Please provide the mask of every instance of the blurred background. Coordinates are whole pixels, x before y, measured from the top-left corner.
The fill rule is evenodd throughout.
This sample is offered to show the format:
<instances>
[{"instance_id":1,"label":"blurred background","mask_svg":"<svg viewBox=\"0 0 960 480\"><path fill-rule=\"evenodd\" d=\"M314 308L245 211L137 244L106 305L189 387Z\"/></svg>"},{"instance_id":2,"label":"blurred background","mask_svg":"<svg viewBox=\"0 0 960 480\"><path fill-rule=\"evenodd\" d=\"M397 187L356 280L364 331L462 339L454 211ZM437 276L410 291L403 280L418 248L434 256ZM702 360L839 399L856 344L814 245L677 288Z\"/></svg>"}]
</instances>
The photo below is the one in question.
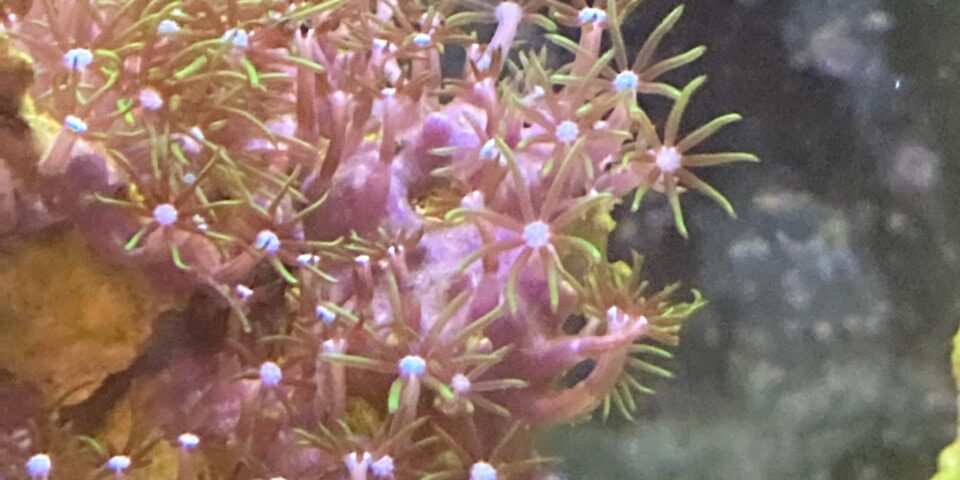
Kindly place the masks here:
<instances>
[{"instance_id":1,"label":"blurred background","mask_svg":"<svg viewBox=\"0 0 960 480\"><path fill-rule=\"evenodd\" d=\"M640 213L620 212L621 226L614 235L614 255L625 259L632 248L647 255L647 275L657 286L681 280L686 288L699 288L712 303L689 322L672 368L678 378L653 384L660 393L645 400L637 423L618 420L558 428L544 439L544 451L567 459L561 467L568 479L660 479L817 480L928 479L935 471L937 454L955 434L955 393L949 367L950 340L960 321L960 11L958 0L689 0L682 20L664 42L661 58L701 43L709 47L706 56L674 78L677 86L703 71L711 77L692 102L684 123L691 128L728 111L741 112L746 119L713 138L708 150L749 150L759 155L765 163L721 168L704 175L736 204L740 219L730 221L716 205L692 192L683 199L692 238L686 242L676 234L663 198L651 193ZM674 0L647 0L624 33L636 46L678 2Z\"/></svg>"}]
</instances>

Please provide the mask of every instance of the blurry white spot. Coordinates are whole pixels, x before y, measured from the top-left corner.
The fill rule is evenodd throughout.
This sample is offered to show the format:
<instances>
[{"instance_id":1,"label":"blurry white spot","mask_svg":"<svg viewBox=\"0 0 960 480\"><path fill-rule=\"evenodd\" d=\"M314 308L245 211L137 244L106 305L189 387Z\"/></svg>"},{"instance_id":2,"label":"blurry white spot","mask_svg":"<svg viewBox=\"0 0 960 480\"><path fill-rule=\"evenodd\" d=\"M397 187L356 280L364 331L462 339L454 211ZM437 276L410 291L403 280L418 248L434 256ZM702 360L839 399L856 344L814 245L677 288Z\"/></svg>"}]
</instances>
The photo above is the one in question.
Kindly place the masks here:
<instances>
[{"instance_id":1,"label":"blurry white spot","mask_svg":"<svg viewBox=\"0 0 960 480\"><path fill-rule=\"evenodd\" d=\"M346 455L345 454L343 462L351 474L351 478L364 478L367 470L372 460L372 456L369 452L365 452L361 455L358 455L356 451Z\"/></svg>"},{"instance_id":2,"label":"blurry white spot","mask_svg":"<svg viewBox=\"0 0 960 480\"><path fill-rule=\"evenodd\" d=\"M402 358L398 363L398 371L401 377L420 377L425 373L426 367L426 362L422 357L414 355L409 355Z\"/></svg>"},{"instance_id":3,"label":"blurry white spot","mask_svg":"<svg viewBox=\"0 0 960 480\"><path fill-rule=\"evenodd\" d=\"M168 227L174 224L178 219L178 211L173 205L165 203L156 206L153 212L153 218L158 224L164 227Z\"/></svg>"},{"instance_id":4,"label":"blurry white spot","mask_svg":"<svg viewBox=\"0 0 960 480\"><path fill-rule=\"evenodd\" d=\"M189 132L192 137L198 141L202 142L205 140L205 136L203 132L198 126L195 126L191 128Z\"/></svg>"},{"instance_id":5,"label":"blurry white spot","mask_svg":"<svg viewBox=\"0 0 960 480\"><path fill-rule=\"evenodd\" d=\"M766 240L758 236L753 236L748 238L742 239L735 242L729 251L729 256L734 260L757 259L764 259L770 254L770 245Z\"/></svg>"},{"instance_id":6,"label":"blurry white spot","mask_svg":"<svg viewBox=\"0 0 960 480\"><path fill-rule=\"evenodd\" d=\"M833 326L829 322L825 321L819 321L814 324L813 331L814 335L818 341L824 341L830 338L833 334Z\"/></svg>"},{"instance_id":7,"label":"blurry white spot","mask_svg":"<svg viewBox=\"0 0 960 480\"><path fill-rule=\"evenodd\" d=\"M557 139L562 143L569 144L575 142L579 134L579 127L574 121L566 120L557 125L555 132Z\"/></svg>"},{"instance_id":8,"label":"blurry white spot","mask_svg":"<svg viewBox=\"0 0 960 480\"><path fill-rule=\"evenodd\" d=\"M150 87L142 89L139 93L139 100L141 105L148 110L155 111L159 109L163 106L164 102L163 98L157 90Z\"/></svg>"},{"instance_id":9,"label":"blurry white spot","mask_svg":"<svg viewBox=\"0 0 960 480\"><path fill-rule=\"evenodd\" d=\"M814 294L810 290L809 286L798 269L791 269L786 272L781 279L781 286L785 300L796 310L804 310L810 303Z\"/></svg>"},{"instance_id":10,"label":"blurry white spot","mask_svg":"<svg viewBox=\"0 0 960 480\"><path fill-rule=\"evenodd\" d=\"M260 380L266 387L275 387L282 381L283 375L281 368L274 362L267 361L260 365L259 374Z\"/></svg>"},{"instance_id":11,"label":"blurry white spot","mask_svg":"<svg viewBox=\"0 0 960 480\"><path fill-rule=\"evenodd\" d=\"M494 139L490 139L480 148L479 155L480 159L488 161L496 159L499 154L496 143Z\"/></svg>"},{"instance_id":12,"label":"blurry white spot","mask_svg":"<svg viewBox=\"0 0 960 480\"><path fill-rule=\"evenodd\" d=\"M894 154L887 175L887 180L890 186L901 193L925 193L936 184L940 175L941 161L940 157L924 145L909 141L900 146Z\"/></svg>"},{"instance_id":13,"label":"blurry white spot","mask_svg":"<svg viewBox=\"0 0 960 480\"><path fill-rule=\"evenodd\" d=\"M87 123L78 117L71 115L67 115L64 120L64 126L69 130L77 134L81 134L85 133L88 129Z\"/></svg>"},{"instance_id":14,"label":"blurry white spot","mask_svg":"<svg viewBox=\"0 0 960 480\"><path fill-rule=\"evenodd\" d=\"M862 24L866 29L878 32L884 32L888 31L893 27L894 21L892 16L887 12L883 10L875 10L871 12L863 19Z\"/></svg>"},{"instance_id":15,"label":"blurry white spot","mask_svg":"<svg viewBox=\"0 0 960 480\"><path fill-rule=\"evenodd\" d=\"M180 26L175 20L165 19L159 23L157 29L157 33L163 35L169 35L174 34L180 31Z\"/></svg>"},{"instance_id":16,"label":"blurry white spot","mask_svg":"<svg viewBox=\"0 0 960 480\"><path fill-rule=\"evenodd\" d=\"M315 309L316 316L325 324L330 324L336 319L336 315L333 311L326 307L322 305L318 305Z\"/></svg>"},{"instance_id":17,"label":"blurry white spot","mask_svg":"<svg viewBox=\"0 0 960 480\"><path fill-rule=\"evenodd\" d=\"M581 9L578 15L578 19L581 25L595 22L602 23L606 21L607 17L606 12L598 8L589 7Z\"/></svg>"},{"instance_id":18,"label":"blurry white spot","mask_svg":"<svg viewBox=\"0 0 960 480\"><path fill-rule=\"evenodd\" d=\"M231 43L234 47L244 49L249 47L249 36L248 32L242 29L230 29L223 34L220 41Z\"/></svg>"},{"instance_id":19,"label":"blurry white spot","mask_svg":"<svg viewBox=\"0 0 960 480\"><path fill-rule=\"evenodd\" d=\"M461 395L469 392L472 384L468 377L461 373L457 373L452 377L451 382L451 387L454 392Z\"/></svg>"},{"instance_id":20,"label":"blurry white spot","mask_svg":"<svg viewBox=\"0 0 960 480\"><path fill-rule=\"evenodd\" d=\"M329 339L324 341L322 345L323 351L327 353L342 353L346 351L347 345L344 339Z\"/></svg>"},{"instance_id":21,"label":"blurry white spot","mask_svg":"<svg viewBox=\"0 0 960 480\"><path fill-rule=\"evenodd\" d=\"M650 154L654 156L655 162L658 168L665 173L674 173L682 167L682 156L675 147L669 146L663 146L656 150L650 150Z\"/></svg>"},{"instance_id":22,"label":"blurry white spot","mask_svg":"<svg viewBox=\"0 0 960 480\"><path fill-rule=\"evenodd\" d=\"M254 245L256 249L262 250L268 254L272 255L277 253L281 246L281 242L276 233L269 230L264 230L259 232L256 238Z\"/></svg>"},{"instance_id":23,"label":"blurry white spot","mask_svg":"<svg viewBox=\"0 0 960 480\"><path fill-rule=\"evenodd\" d=\"M132 462L131 457L124 455L116 455L109 458L106 464L107 468L112 471L118 474L124 471L130 467Z\"/></svg>"},{"instance_id":24,"label":"blurry white spot","mask_svg":"<svg viewBox=\"0 0 960 480\"><path fill-rule=\"evenodd\" d=\"M498 476L496 469L488 463L484 462L477 462L471 467L470 474L470 480L497 480Z\"/></svg>"},{"instance_id":25,"label":"blurry white spot","mask_svg":"<svg viewBox=\"0 0 960 480\"><path fill-rule=\"evenodd\" d=\"M195 434L191 433L184 433L178 436L178 442L183 448L187 449L191 449L195 448L199 445L200 441L199 437Z\"/></svg>"},{"instance_id":26,"label":"blurry white spot","mask_svg":"<svg viewBox=\"0 0 960 480\"><path fill-rule=\"evenodd\" d=\"M242 284L238 284L235 288L235 293L239 299L243 301L248 300L252 296L254 292L251 288L247 286Z\"/></svg>"},{"instance_id":27,"label":"blurry white spot","mask_svg":"<svg viewBox=\"0 0 960 480\"><path fill-rule=\"evenodd\" d=\"M526 225L523 230L522 237L527 246L531 248L539 248L544 247L549 244L550 236L551 235L549 225L539 220Z\"/></svg>"},{"instance_id":28,"label":"blurry white spot","mask_svg":"<svg viewBox=\"0 0 960 480\"><path fill-rule=\"evenodd\" d=\"M28 475L33 479L46 479L50 474L52 467L52 462L50 457L46 454L35 454L29 458L25 465Z\"/></svg>"},{"instance_id":29,"label":"blurry white spot","mask_svg":"<svg viewBox=\"0 0 960 480\"><path fill-rule=\"evenodd\" d=\"M392 457L388 455L386 455L373 462L370 466L371 473L376 477L380 478L391 477L394 473L395 466L394 465L394 461Z\"/></svg>"},{"instance_id":30,"label":"blurry white spot","mask_svg":"<svg viewBox=\"0 0 960 480\"><path fill-rule=\"evenodd\" d=\"M431 36L423 32L415 34L412 41L415 45L421 48L429 47L432 42Z\"/></svg>"},{"instance_id":31,"label":"blurry white spot","mask_svg":"<svg viewBox=\"0 0 960 480\"><path fill-rule=\"evenodd\" d=\"M93 53L89 49L81 48L75 48L67 51L63 58L63 62L66 67L75 70L83 70L91 64L93 60Z\"/></svg>"},{"instance_id":32,"label":"blurry white spot","mask_svg":"<svg viewBox=\"0 0 960 480\"><path fill-rule=\"evenodd\" d=\"M639 84L639 77L635 72L628 70L617 74L613 82L614 90L618 91L618 92L626 90L636 90Z\"/></svg>"},{"instance_id":33,"label":"blurry white spot","mask_svg":"<svg viewBox=\"0 0 960 480\"><path fill-rule=\"evenodd\" d=\"M483 193L479 191L474 191L464 196L461 202L461 206L468 209L477 210L482 210L485 206L485 201Z\"/></svg>"}]
</instances>

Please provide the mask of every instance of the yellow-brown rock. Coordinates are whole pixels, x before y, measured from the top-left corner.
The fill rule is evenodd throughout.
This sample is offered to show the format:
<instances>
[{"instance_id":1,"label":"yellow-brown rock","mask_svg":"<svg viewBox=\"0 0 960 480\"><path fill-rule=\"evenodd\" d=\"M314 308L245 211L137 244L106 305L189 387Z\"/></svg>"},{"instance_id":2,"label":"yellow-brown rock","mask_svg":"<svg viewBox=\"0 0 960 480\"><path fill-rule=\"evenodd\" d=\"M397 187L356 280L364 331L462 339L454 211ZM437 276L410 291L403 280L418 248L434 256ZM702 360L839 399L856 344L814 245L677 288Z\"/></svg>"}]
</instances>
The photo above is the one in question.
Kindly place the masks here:
<instances>
[{"instance_id":1,"label":"yellow-brown rock","mask_svg":"<svg viewBox=\"0 0 960 480\"><path fill-rule=\"evenodd\" d=\"M82 384L79 391L69 399L71 404L88 396L108 374L125 369L136 356L138 347L149 334L151 319L155 316L156 304L146 293L143 283L130 272L108 264L89 252L80 236L73 232L53 231L15 247L10 251L0 251L0 367L38 386L49 400Z\"/></svg>"}]
</instances>

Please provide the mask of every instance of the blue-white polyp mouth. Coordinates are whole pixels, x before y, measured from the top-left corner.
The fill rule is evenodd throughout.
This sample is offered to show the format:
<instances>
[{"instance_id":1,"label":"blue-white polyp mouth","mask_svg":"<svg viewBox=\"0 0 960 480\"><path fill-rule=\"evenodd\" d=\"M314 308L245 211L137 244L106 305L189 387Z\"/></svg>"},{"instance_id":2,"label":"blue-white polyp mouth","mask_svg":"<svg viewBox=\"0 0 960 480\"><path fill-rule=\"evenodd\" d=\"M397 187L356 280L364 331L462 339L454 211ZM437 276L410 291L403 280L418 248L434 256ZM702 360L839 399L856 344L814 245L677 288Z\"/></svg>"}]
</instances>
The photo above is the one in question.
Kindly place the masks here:
<instances>
[{"instance_id":1,"label":"blue-white polyp mouth","mask_svg":"<svg viewBox=\"0 0 960 480\"><path fill-rule=\"evenodd\" d=\"M567 144L573 143L579 137L579 127L574 121L567 120L560 123L556 128L555 135L560 142Z\"/></svg>"},{"instance_id":2,"label":"blue-white polyp mouth","mask_svg":"<svg viewBox=\"0 0 960 480\"><path fill-rule=\"evenodd\" d=\"M471 467L470 474L470 480L497 480L498 476L496 469L488 463L484 462L477 462Z\"/></svg>"},{"instance_id":3,"label":"blue-white polyp mouth","mask_svg":"<svg viewBox=\"0 0 960 480\"><path fill-rule=\"evenodd\" d=\"M638 87L639 83L639 76L633 71L628 70L618 73L613 82L614 88L617 92L631 90L635 91Z\"/></svg>"},{"instance_id":4,"label":"blue-white polyp mouth","mask_svg":"<svg viewBox=\"0 0 960 480\"><path fill-rule=\"evenodd\" d=\"M153 218L160 226L169 227L178 221L178 210L171 204L164 203L156 206L153 212Z\"/></svg>"},{"instance_id":5,"label":"blue-white polyp mouth","mask_svg":"<svg viewBox=\"0 0 960 480\"><path fill-rule=\"evenodd\" d=\"M263 363L260 368L259 371L260 380L264 385L272 387L277 386L282 381L283 375L282 371L278 364L269 361Z\"/></svg>"},{"instance_id":6,"label":"blue-white polyp mouth","mask_svg":"<svg viewBox=\"0 0 960 480\"><path fill-rule=\"evenodd\" d=\"M277 234L269 230L264 230L259 232L255 241L255 248L263 251L269 254L275 254L279 251L281 242Z\"/></svg>"},{"instance_id":7,"label":"blue-white polyp mouth","mask_svg":"<svg viewBox=\"0 0 960 480\"><path fill-rule=\"evenodd\" d=\"M35 454L29 458L25 464L25 468L28 474L31 478L40 479L46 478L50 473L52 469L52 459L46 454Z\"/></svg>"},{"instance_id":8,"label":"blue-white polyp mouth","mask_svg":"<svg viewBox=\"0 0 960 480\"><path fill-rule=\"evenodd\" d=\"M525 244L532 248L539 248L544 247L549 244L550 236L550 227L544 222L539 220L531 223L525 226L522 234Z\"/></svg>"},{"instance_id":9,"label":"blue-white polyp mouth","mask_svg":"<svg viewBox=\"0 0 960 480\"><path fill-rule=\"evenodd\" d=\"M406 377L420 377L425 373L426 363L422 357L414 355L409 355L402 358L398 363L398 370L401 376Z\"/></svg>"}]
</instances>

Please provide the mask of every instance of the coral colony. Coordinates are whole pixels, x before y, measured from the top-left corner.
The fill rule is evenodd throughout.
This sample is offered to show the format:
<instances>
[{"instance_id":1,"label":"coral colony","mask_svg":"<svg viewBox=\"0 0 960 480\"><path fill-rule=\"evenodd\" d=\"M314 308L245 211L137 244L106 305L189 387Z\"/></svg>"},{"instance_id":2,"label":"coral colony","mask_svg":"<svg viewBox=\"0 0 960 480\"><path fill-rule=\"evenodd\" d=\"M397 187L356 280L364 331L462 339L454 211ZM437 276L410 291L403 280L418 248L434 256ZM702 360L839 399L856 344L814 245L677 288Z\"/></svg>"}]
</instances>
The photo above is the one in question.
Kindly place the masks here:
<instances>
[{"instance_id":1,"label":"coral colony","mask_svg":"<svg viewBox=\"0 0 960 480\"><path fill-rule=\"evenodd\" d=\"M705 53L703 46L666 58L657 52L661 41L680 19L683 7L672 10L642 43L625 40L620 27L641 0L515 0L335 0L304 2L281 0L36 0L5 3L2 45L5 72L18 73L12 118L29 126L37 154L2 159L4 172L3 235L16 239L55 223L74 225L104 260L132 267L150 279L157 291L202 296L223 313L220 346L213 354L172 361L158 377L138 382L129 393L133 423L124 442L78 433L53 409L47 423L33 421L18 441L0 443L1 477L22 479L90 478L331 479L518 479L546 477L554 464L534 451L531 438L542 427L617 411L630 419L637 409L636 393L651 393L648 375L669 376L655 361L676 343L683 322L704 303L695 291L687 301L676 300L675 287L650 292L640 275L641 260L612 262L605 253L615 205L637 208L650 189L667 197L679 233L686 237L680 194L695 189L734 213L726 199L694 173L698 168L758 159L747 153L695 153L700 143L740 116L731 113L693 129L681 119L704 76L677 87L664 80ZM657 97L672 108L658 127L644 106Z\"/></svg>"}]
</instances>

